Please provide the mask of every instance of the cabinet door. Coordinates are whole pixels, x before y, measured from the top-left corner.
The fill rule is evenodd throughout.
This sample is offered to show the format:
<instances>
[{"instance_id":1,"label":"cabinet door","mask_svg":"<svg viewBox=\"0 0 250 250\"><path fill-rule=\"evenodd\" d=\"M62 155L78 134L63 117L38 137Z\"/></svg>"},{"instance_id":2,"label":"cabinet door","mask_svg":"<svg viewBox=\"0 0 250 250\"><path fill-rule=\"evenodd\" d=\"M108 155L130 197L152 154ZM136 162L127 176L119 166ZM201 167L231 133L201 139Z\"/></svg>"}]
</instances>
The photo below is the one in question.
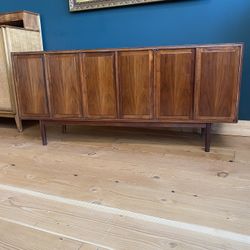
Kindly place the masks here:
<instances>
[{"instance_id":1,"label":"cabinet door","mask_svg":"<svg viewBox=\"0 0 250 250\"><path fill-rule=\"evenodd\" d=\"M239 89L240 61L241 63L241 47L235 47L229 46L231 47L203 48L197 49L196 70L195 95L195 119L207 121L207 120L224 121L231 122L237 120L237 112Z\"/></svg>"},{"instance_id":2,"label":"cabinet door","mask_svg":"<svg viewBox=\"0 0 250 250\"><path fill-rule=\"evenodd\" d=\"M116 118L116 93L115 70L115 58L114 53L105 52L103 53L88 53L82 54L81 59L81 65L83 80L83 91L84 113L85 117L96 118Z\"/></svg>"},{"instance_id":3,"label":"cabinet door","mask_svg":"<svg viewBox=\"0 0 250 250\"><path fill-rule=\"evenodd\" d=\"M177 50L161 50L156 53L156 65L155 69L156 89L155 97L156 105L156 117L159 119L170 119L183 120L192 118L193 101L194 71L194 50L190 49L179 49Z\"/></svg>"},{"instance_id":4,"label":"cabinet door","mask_svg":"<svg viewBox=\"0 0 250 250\"><path fill-rule=\"evenodd\" d=\"M120 112L122 118L137 118L148 119L152 117L153 100L152 91L152 81L153 55L151 51L124 51L118 53L118 78L120 90Z\"/></svg>"},{"instance_id":5,"label":"cabinet door","mask_svg":"<svg viewBox=\"0 0 250 250\"><path fill-rule=\"evenodd\" d=\"M13 57L14 63L15 81L17 93L18 104L20 112L21 118L36 117L45 117L49 116L48 106L47 99L45 78L43 60L43 55L19 55Z\"/></svg>"},{"instance_id":6,"label":"cabinet door","mask_svg":"<svg viewBox=\"0 0 250 250\"><path fill-rule=\"evenodd\" d=\"M60 118L60 117L71 118L78 118L82 116L82 108L80 82L79 59L77 54L68 54L50 54L46 56L47 67L49 87L50 94L49 92L51 106L52 116Z\"/></svg>"}]
</instances>

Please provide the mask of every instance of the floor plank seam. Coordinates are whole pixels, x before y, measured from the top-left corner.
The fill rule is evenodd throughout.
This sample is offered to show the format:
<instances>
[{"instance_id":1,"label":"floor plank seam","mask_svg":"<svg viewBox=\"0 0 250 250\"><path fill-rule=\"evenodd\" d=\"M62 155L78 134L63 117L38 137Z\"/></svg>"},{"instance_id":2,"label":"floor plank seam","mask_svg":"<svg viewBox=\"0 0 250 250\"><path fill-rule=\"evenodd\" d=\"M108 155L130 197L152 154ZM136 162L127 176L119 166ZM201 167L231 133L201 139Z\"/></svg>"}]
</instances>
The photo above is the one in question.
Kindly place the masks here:
<instances>
[{"instance_id":1,"label":"floor plank seam","mask_svg":"<svg viewBox=\"0 0 250 250\"><path fill-rule=\"evenodd\" d=\"M91 203L62 197L43 193L12 186L0 184L0 189L19 193L32 196L38 198L49 200L55 202L63 203L69 205L82 207L88 209L111 214L116 215L120 215L135 219L167 226L203 234L225 239L231 240L243 243L250 245L250 236L248 235L241 234L228 231L195 224L193 224L177 221L152 216L121 209Z\"/></svg>"},{"instance_id":2,"label":"floor plank seam","mask_svg":"<svg viewBox=\"0 0 250 250\"><path fill-rule=\"evenodd\" d=\"M63 234L48 230L28 224L14 220L9 219L1 217L0 216L0 220L11 223L19 225L25 227L35 230L50 234L67 239L87 244L95 245L94 246L102 248L109 250L114 250L114 249L107 246L101 245L97 243L92 242L83 240L78 238Z\"/></svg>"}]
</instances>

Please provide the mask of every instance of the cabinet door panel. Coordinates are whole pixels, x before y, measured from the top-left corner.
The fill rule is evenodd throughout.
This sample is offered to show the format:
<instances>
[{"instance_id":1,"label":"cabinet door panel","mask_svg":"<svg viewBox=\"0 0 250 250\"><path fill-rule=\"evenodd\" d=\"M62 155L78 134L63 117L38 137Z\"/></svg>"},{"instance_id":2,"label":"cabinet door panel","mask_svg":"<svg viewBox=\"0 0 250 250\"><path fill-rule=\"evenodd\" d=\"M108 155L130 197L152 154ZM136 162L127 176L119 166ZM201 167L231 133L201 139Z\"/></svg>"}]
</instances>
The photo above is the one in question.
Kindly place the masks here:
<instances>
[{"instance_id":1,"label":"cabinet door panel","mask_svg":"<svg viewBox=\"0 0 250 250\"><path fill-rule=\"evenodd\" d=\"M117 110L116 107L116 93L115 70L115 58L114 53L87 53L82 55L81 65L83 80L83 91L84 113L86 117L99 118L115 118Z\"/></svg>"},{"instance_id":2,"label":"cabinet door panel","mask_svg":"<svg viewBox=\"0 0 250 250\"><path fill-rule=\"evenodd\" d=\"M49 116L47 101L46 87L44 70L43 59L43 55L31 55L25 56L15 56L14 58L15 80L17 92L17 97L19 105L20 112L21 118L30 117L45 117Z\"/></svg>"},{"instance_id":3,"label":"cabinet door panel","mask_svg":"<svg viewBox=\"0 0 250 250\"><path fill-rule=\"evenodd\" d=\"M155 97L156 103L156 115L158 119L188 119L192 118L193 101L194 61L194 50L190 49L179 49L177 50L161 50L156 53L156 70L155 74L156 84L156 93Z\"/></svg>"},{"instance_id":4,"label":"cabinet door panel","mask_svg":"<svg viewBox=\"0 0 250 250\"><path fill-rule=\"evenodd\" d=\"M241 56L241 47L225 47L223 48L207 48L197 49L196 75L195 90L195 119L207 121L205 120L227 121L231 122L237 120L237 111L239 87L239 72Z\"/></svg>"},{"instance_id":5,"label":"cabinet door panel","mask_svg":"<svg viewBox=\"0 0 250 250\"><path fill-rule=\"evenodd\" d=\"M79 59L77 54L51 54L46 56L48 77L50 95L51 109L53 117L63 117L76 118L82 116L82 108L81 95L80 80L79 63Z\"/></svg>"},{"instance_id":6,"label":"cabinet door panel","mask_svg":"<svg viewBox=\"0 0 250 250\"><path fill-rule=\"evenodd\" d=\"M152 117L153 100L152 95L152 70L153 56L151 51L126 51L118 53L118 71L120 92L120 96L121 118L141 118L148 119Z\"/></svg>"}]
</instances>

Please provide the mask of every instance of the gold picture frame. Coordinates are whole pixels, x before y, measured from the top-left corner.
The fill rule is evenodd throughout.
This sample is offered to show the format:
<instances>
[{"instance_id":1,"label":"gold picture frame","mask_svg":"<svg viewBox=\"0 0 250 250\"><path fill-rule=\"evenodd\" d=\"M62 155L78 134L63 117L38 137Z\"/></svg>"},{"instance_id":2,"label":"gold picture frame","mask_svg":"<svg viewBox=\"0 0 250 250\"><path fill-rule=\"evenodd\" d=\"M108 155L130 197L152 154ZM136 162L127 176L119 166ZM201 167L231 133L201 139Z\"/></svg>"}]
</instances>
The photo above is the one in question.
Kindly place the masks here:
<instances>
[{"instance_id":1,"label":"gold picture frame","mask_svg":"<svg viewBox=\"0 0 250 250\"><path fill-rule=\"evenodd\" d=\"M142 4L154 2L166 1L168 0L69 0L69 8L71 12L88 10L95 9L106 8L122 6L129 5Z\"/></svg>"}]
</instances>

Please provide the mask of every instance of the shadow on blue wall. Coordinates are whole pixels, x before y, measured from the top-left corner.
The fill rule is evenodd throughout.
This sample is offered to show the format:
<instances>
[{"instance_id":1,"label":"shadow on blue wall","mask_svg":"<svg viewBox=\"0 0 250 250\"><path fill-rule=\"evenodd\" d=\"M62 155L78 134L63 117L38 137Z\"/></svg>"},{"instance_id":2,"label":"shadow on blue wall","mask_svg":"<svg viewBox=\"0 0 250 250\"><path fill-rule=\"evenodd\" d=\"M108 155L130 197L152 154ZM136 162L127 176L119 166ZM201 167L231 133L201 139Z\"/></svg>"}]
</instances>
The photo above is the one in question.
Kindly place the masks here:
<instances>
[{"instance_id":1,"label":"shadow on blue wall","mask_svg":"<svg viewBox=\"0 0 250 250\"><path fill-rule=\"evenodd\" d=\"M250 0L196 0L168 1L151 4L107 9L70 13L68 9L68 0L13 0L1 2L0 12L20 10L27 10L37 12L41 14L45 50L83 49L119 47L151 46L168 45L191 44L241 42L245 43L245 53L240 106L240 119L245 119L250 120L250 70L250 50L248 45L250 45L250 33L249 29L250 19Z\"/></svg>"}]
</instances>

